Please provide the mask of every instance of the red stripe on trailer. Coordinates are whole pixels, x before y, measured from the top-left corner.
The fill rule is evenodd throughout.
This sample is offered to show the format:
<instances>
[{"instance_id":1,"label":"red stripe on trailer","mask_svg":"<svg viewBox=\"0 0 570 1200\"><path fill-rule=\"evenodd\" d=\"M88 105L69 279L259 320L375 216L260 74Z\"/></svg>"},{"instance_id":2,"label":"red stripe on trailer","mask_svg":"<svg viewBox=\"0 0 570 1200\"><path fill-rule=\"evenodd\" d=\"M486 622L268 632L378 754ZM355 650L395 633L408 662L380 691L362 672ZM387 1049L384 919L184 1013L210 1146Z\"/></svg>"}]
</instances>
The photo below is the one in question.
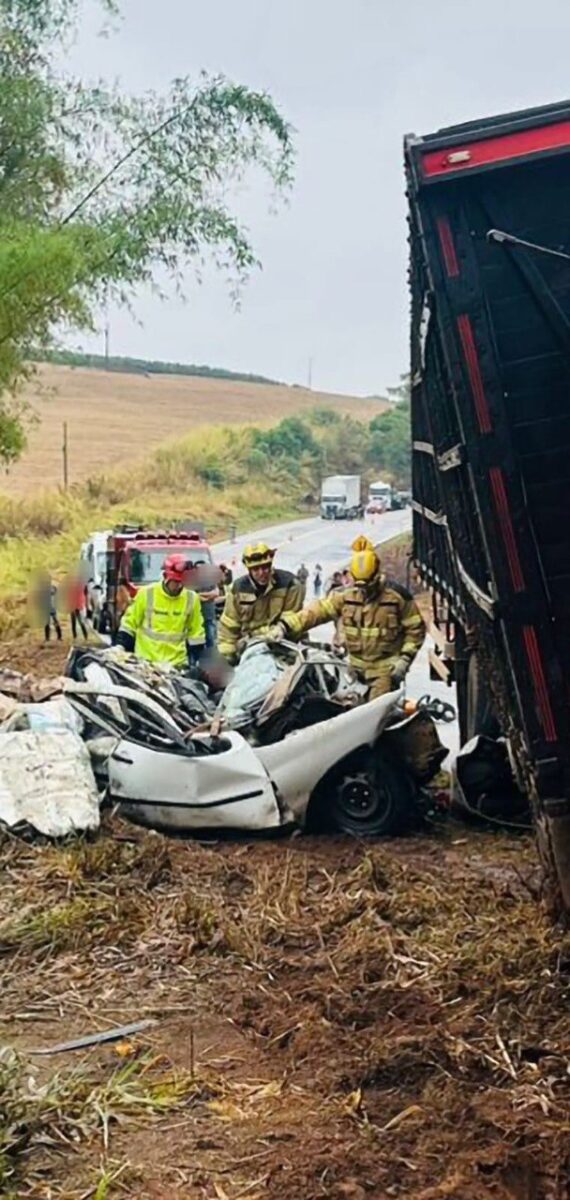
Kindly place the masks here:
<instances>
[{"instance_id":1,"label":"red stripe on trailer","mask_svg":"<svg viewBox=\"0 0 570 1200\"><path fill-rule=\"evenodd\" d=\"M506 162L529 155L542 153L558 149L570 149L570 121L566 120L542 127L529 129L476 141L463 143L432 151L426 150L422 155L423 174L425 178L433 178L447 174L472 170L474 168Z\"/></svg>"},{"instance_id":2,"label":"red stripe on trailer","mask_svg":"<svg viewBox=\"0 0 570 1200\"><path fill-rule=\"evenodd\" d=\"M541 723L543 728L546 741L553 742L558 740L557 729L550 701L543 664L535 628L531 626L523 626L523 635L526 652L534 685Z\"/></svg>"},{"instance_id":3,"label":"red stripe on trailer","mask_svg":"<svg viewBox=\"0 0 570 1200\"><path fill-rule=\"evenodd\" d=\"M519 556L518 549L509 506L503 473L499 467L492 467L489 472L490 482L506 552L513 587L516 592L521 592L525 590L525 582Z\"/></svg>"},{"instance_id":4,"label":"red stripe on trailer","mask_svg":"<svg viewBox=\"0 0 570 1200\"><path fill-rule=\"evenodd\" d=\"M478 353L476 347L471 320L467 314L460 314L457 319L457 323L467 367L474 402L480 430L484 433L492 432L492 424L491 417L481 375Z\"/></svg>"},{"instance_id":5,"label":"red stripe on trailer","mask_svg":"<svg viewBox=\"0 0 570 1200\"><path fill-rule=\"evenodd\" d=\"M443 259L448 277L459 277L460 271L451 227L447 217L439 217L436 222L439 235Z\"/></svg>"}]
</instances>

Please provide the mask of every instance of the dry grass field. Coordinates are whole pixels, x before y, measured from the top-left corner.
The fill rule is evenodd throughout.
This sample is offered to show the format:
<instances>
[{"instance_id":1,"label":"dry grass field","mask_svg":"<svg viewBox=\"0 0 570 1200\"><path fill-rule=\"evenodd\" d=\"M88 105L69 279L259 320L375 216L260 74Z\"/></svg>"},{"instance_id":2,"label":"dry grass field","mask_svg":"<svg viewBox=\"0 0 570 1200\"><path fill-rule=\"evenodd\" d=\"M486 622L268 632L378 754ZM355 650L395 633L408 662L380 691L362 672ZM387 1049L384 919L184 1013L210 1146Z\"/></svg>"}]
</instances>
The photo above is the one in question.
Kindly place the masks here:
<instances>
[{"instance_id":1,"label":"dry grass field","mask_svg":"<svg viewBox=\"0 0 570 1200\"><path fill-rule=\"evenodd\" d=\"M185 435L198 425L222 425L249 422L270 424L294 413L301 413L319 405L330 404L358 418L370 418L382 410L382 402L325 394L301 389L195 377L129 375L79 368L44 366L39 369L37 380L28 386L26 397L40 420L30 431L28 449L22 458L3 479L0 489L12 496L28 495L35 490L59 485L62 481L62 434L64 421L68 424L70 483L80 482L113 466L134 464L162 441Z\"/></svg>"}]
</instances>

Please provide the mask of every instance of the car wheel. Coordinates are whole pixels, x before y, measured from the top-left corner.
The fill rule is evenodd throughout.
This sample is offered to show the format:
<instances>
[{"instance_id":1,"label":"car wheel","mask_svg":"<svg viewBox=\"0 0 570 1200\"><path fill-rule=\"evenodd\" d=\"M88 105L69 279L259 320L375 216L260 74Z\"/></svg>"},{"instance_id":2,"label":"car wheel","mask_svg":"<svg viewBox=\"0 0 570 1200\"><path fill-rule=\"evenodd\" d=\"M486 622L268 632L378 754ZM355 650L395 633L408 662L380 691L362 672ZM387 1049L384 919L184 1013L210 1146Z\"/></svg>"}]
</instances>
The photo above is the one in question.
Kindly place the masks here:
<instances>
[{"instance_id":1,"label":"car wheel","mask_svg":"<svg viewBox=\"0 0 570 1200\"><path fill-rule=\"evenodd\" d=\"M414 823L415 808L414 804L415 788L405 769L386 758L375 755L373 760L363 764L360 769L346 769L332 781L332 797L329 792L329 817L334 827L339 831L362 836L382 836L400 833Z\"/></svg>"}]
</instances>

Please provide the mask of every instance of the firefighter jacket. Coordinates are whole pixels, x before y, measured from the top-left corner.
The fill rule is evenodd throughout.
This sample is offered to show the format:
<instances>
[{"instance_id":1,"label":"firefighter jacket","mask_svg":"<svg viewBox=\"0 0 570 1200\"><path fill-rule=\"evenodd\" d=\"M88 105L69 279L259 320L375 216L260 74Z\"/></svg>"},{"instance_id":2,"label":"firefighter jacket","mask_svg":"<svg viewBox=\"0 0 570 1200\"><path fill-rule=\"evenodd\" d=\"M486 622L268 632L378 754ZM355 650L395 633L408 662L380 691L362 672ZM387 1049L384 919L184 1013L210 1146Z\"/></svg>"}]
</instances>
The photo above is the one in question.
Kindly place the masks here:
<instances>
[{"instance_id":1,"label":"firefighter jacket","mask_svg":"<svg viewBox=\"0 0 570 1200\"><path fill-rule=\"evenodd\" d=\"M241 642L266 631L271 624L275 624L285 612L295 613L302 607L303 587L292 573L284 570L274 569L267 587L261 593L256 587L248 574L238 578L227 591L224 608L218 627L218 649L229 661L240 653Z\"/></svg>"},{"instance_id":2,"label":"firefighter jacket","mask_svg":"<svg viewBox=\"0 0 570 1200\"><path fill-rule=\"evenodd\" d=\"M140 588L121 621L120 632L133 636L135 640L134 651L137 656L150 662L181 668L188 664L187 645L202 646L206 640L200 600L196 592L185 589L177 596L172 596L164 589L162 581Z\"/></svg>"},{"instance_id":3,"label":"firefighter jacket","mask_svg":"<svg viewBox=\"0 0 570 1200\"><path fill-rule=\"evenodd\" d=\"M381 577L375 594L367 598L357 587L349 587L341 591L334 591L326 598L314 601L300 612L282 617L282 623L293 637L299 636L318 625L331 621L339 622L351 665L371 686L374 696L391 689L391 673L398 659L406 659L409 665L422 645L425 635L424 621L410 593L399 584Z\"/></svg>"}]
</instances>

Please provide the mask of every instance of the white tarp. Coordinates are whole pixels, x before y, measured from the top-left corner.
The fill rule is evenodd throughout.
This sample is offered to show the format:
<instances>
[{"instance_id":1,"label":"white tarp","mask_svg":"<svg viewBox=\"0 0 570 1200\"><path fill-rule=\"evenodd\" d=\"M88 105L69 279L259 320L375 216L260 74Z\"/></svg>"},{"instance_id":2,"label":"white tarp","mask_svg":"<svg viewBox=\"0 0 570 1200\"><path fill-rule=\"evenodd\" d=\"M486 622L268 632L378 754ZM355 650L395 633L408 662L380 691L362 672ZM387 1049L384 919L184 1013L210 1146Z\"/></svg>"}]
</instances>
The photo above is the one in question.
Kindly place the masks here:
<instances>
[{"instance_id":1,"label":"white tarp","mask_svg":"<svg viewBox=\"0 0 570 1200\"><path fill-rule=\"evenodd\" d=\"M38 732L28 730L0 733L0 822L12 828L25 823L46 836L59 838L74 832L98 829L99 825L99 797L87 749L76 732L66 729Z\"/></svg>"},{"instance_id":2,"label":"white tarp","mask_svg":"<svg viewBox=\"0 0 570 1200\"><path fill-rule=\"evenodd\" d=\"M2 736L7 732L30 730L37 733L54 732L66 729L81 735L83 729L83 722L80 716L66 698L62 696L39 703L30 703L18 704L11 715L5 722L1 731Z\"/></svg>"}]
</instances>

